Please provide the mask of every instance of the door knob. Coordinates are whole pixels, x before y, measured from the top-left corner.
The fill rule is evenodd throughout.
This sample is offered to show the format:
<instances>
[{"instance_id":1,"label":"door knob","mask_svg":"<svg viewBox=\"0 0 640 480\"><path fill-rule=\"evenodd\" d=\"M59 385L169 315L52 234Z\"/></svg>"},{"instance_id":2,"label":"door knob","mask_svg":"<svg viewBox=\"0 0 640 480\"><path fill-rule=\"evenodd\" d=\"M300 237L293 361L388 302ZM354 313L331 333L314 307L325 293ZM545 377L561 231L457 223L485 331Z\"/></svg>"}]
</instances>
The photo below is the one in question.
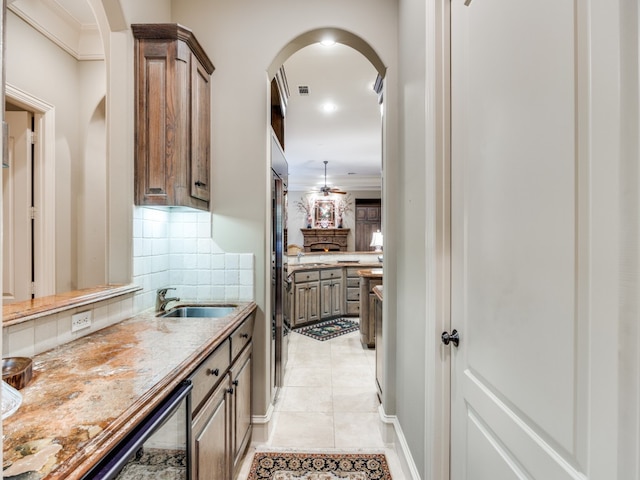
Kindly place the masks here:
<instances>
[{"instance_id":1,"label":"door knob","mask_svg":"<svg viewBox=\"0 0 640 480\"><path fill-rule=\"evenodd\" d=\"M446 331L442 333L441 338L442 343L445 345L449 345L449 343L451 343L456 347L458 347L459 343L459 335L458 331L455 329L450 333Z\"/></svg>"}]
</instances>

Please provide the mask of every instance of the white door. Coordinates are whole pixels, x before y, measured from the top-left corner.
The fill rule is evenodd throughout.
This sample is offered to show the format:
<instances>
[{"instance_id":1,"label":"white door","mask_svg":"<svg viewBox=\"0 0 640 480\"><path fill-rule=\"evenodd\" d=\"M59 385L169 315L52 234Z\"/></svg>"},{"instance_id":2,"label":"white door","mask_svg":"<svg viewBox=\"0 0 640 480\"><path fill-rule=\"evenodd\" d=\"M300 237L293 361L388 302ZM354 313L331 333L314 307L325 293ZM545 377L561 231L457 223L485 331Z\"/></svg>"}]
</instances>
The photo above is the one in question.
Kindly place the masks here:
<instances>
[{"instance_id":1,"label":"white door","mask_svg":"<svg viewBox=\"0 0 640 480\"><path fill-rule=\"evenodd\" d=\"M24 111L8 111L5 115L9 129L8 146L8 168L2 168L3 180L3 304L30 299L31 295L32 271L32 229L31 210L32 200L31 196L32 188L31 114Z\"/></svg>"},{"instance_id":2,"label":"white door","mask_svg":"<svg viewBox=\"0 0 640 480\"><path fill-rule=\"evenodd\" d=\"M607 419L607 401L600 405L593 401L599 386L593 382L601 374L594 343L595 325L592 268L606 253L591 244L590 230L594 206L591 191L600 179L592 176L588 146L588 97L583 89L588 71L583 40L586 2L569 0L474 0L467 7L462 0L451 0L452 107L452 327L460 331L460 346L451 348L452 364L451 405L451 480L537 479L542 480L589 478L588 470L600 461L593 445L608 441L598 437L597 423Z\"/></svg>"}]
</instances>

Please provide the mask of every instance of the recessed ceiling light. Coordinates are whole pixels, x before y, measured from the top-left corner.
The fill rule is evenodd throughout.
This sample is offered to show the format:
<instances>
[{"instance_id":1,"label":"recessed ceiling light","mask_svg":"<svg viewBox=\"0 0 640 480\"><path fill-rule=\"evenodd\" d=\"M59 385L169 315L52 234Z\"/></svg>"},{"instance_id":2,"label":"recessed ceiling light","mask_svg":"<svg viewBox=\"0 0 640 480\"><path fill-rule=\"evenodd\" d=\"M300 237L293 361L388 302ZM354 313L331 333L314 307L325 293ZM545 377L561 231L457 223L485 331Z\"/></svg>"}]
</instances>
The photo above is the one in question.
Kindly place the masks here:
<instances>
[{"instance_id":1,"label":"recessed ceiling light","mask_svg":"<svg viewBox=\"0 0 640 480\"><path fill-rule=\"evenodd\" d=\"M322 105L322 110L326 113L331 113L335 111L336 111L337 108L335 104L329 102Z\"/></svg>"},{"instance_id":2,"label":"recessed ceiling light","mask_svg":"<svg viewBox=\"0 0 640 480\"><path fill-rule=\"evenodd\" d=\"M327 39L324 39L320 42L323 46L328 47L332 46L336 44L336 41L330 38L325 38Z\"/></svg>"}]
</instances>

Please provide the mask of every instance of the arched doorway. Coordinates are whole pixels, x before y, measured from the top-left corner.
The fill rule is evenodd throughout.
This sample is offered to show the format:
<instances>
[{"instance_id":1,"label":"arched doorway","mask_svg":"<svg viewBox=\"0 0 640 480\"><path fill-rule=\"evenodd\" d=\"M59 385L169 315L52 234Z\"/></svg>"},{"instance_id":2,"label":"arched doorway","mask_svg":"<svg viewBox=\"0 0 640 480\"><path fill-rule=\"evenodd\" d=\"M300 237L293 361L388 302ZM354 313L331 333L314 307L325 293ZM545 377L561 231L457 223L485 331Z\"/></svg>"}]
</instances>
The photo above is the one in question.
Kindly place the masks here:
<instances>
[{"instance_id":1,"label":"arched doorway","mask_svg":"<svg viewBox=\"0 0 640 480\"><path fill-rule=\"evenodd\" d=\"M273 138L269 138L269 143L280 142L278 148L272 150L271 166L275 176L281 175L285 182L289 180L282 176L282 164L276 160L286 156L288 141L284 141L283 124L285 114L287 89L291 90L291 95L298 95L300 86L295 82L287 84L284 67L290 59L309 48L323 48L316 45L328 38L339 44L340 48L353 51L359 60L368 64L371 72L369 88L377 124L374 128L374 135L378 135L377 153L378 173L378 199L382 196L381 182L382 154L382 136L384 117L380 115L381 109L378 105L383 97L383 80L386 70L381 60L374 50L361 38L347 31L333 28L320 28L301 34L284 47L276 56L267 73L271 82L270 97L270 106L277 104L279 116L272 124L274 128ZM285 310L287 302L283 298L282 279L286 279L288 273L282 271L282 254L287 244L286 235L278 234L278 222L282 216L293 215L291 209L287 215L283 215L277 206L284 203L279 198L272 198L273 207L271 222L272 227L271 244L271 283L270 308L272 323L271 361L272 365L272 394L277 396L277 388L281 386L282 371L287 358L286 351L287 347L286 334L287 330ZM322 163L318 156L313 159L319 167Z\"/></svg>"}]
</instances>

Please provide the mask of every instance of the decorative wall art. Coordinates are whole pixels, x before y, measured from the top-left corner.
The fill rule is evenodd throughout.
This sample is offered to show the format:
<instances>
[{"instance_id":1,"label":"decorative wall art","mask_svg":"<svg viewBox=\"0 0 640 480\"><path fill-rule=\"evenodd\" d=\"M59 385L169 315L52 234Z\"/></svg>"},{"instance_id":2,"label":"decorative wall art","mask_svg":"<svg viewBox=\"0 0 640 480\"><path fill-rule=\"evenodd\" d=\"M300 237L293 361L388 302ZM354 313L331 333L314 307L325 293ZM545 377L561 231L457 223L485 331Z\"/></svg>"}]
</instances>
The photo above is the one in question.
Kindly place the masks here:
<instances>
[{"instance_id":1,"label":"decorative wall art","mask_svg":"<svg viewBox=\"0 0 640 480\"><path fill-rule=\"evenodd\" d=\"M316 200L315 205L315 222L316 228L335 228L335 205L333 200Z\"/></svg>"}]
</instances>

